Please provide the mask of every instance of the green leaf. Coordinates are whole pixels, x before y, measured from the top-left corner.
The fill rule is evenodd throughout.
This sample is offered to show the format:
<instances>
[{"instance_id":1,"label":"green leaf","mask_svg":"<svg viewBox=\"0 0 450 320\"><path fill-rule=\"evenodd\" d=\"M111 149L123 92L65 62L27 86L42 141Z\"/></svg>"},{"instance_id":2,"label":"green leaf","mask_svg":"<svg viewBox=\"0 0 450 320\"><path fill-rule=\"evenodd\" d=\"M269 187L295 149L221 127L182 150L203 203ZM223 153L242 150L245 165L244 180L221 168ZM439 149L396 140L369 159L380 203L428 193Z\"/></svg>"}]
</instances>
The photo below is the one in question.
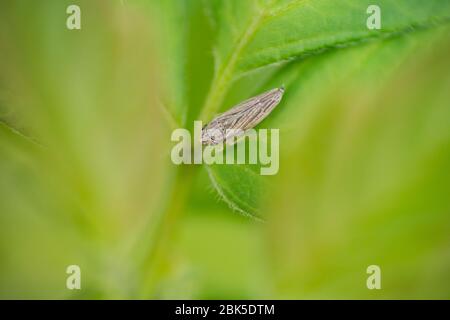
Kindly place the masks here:
<instances>
[{"instance_id":1,"label":"green leaf","mask_svg":"<svg viewBox=\"0 0 450 320\"><path fill-rule=\"evenodd\" d=\"M288 152L291 141L301 139L290 131L299 127L301 132L307 132L309 123L318 111L313 107L315 100L323 97L333 86L351 77L353 71L358 71L364 66L375 72L379 71L384 76L409 53L421 46L419 42L414 42L414 38L423 33L420 29L433 28L446 23L450 16L450 2L432 1L380 1L382 30L369 30L366 25L368 1L322 1L244 1L213 2L209 8L211 18L217 29L217 37L215 49L216 67L214 76L201 118L207 120L227 103L227 107L259 92L285 84L286 92L282 102L261 126L281 129L282 152ZM211 167L213 177L219 177L213 183L232 208L239 208L247 213L250 207L255 208L251 212L258 212L258 191L255 196L239 191L231 176L232 169L218 165ZM387 58L386 63L364 63L373 55L382 57L383 51ZM244 181L253 181L257 185L266 185L266 177L253 177L247 176ZM256 190L266 190L265 186L251 186ZM401 42L406 38L416 45ZM260 75L265 78L263 84L259 82ZM385 41L388 37L393 39L393 43ZM261 68L274 65L270 70ZM357 46L356 50L344 49ZM390 43L384 50L384 43ZM239 175L247 175L244 170Z\"/></svg>"},{"instance_id":2,"label":"green leaf","mask_svg":"<svg viewBox=\"0 0 450 320\"><path fill-rule=\"evenodd\" d=\"M321 94L311 99L298 96L295 107L299 107L297 123L283 138L289 149L281 161L279 179L269 188L271 196L264 204L270 222L269 242L274 244L272 250L278 295L288 298L409 298L413 299L444 298L450 293L442 283L447 277L448 262L447 249L450 204L448 200L450 152L449 105L450 64L447 58L450 52L448 33L450 29L446 27L426 33L388 41L384 44L373 45L369 55L366 48L352 49L329 57L338 74L327 73L336 80L329 86L324 72L318 79ZM382 269L382 289L375 293L362 285L367 279L366 268L374 263ZM358 51L366 60L354 68ZM302 82L308 92L315 93L309 84ZM342 75L344 66L354 70ZM336 63L346 57L348 62L342 65ZM331 69L318 67L318 71ZM344 285L348 290L342 291Z\"/></svg>"},{"instance_id":3,"label":"green leaf","mask_svg":"<svg viewBox=\"0 0 450 320\"><path fill-rule=\"evenodd\" d=\"M436 0L432 1L386 0L377 2L382 11L382 30L369 30L366 25L366 11L371 1L342 1L338 2L330 0L312 1L299 0L289 1L235 1L212 1L210 11L218 30L217 41L215 48L216 70L201 118L207 120L219 109L228 90L235 79L255 69L336 47L344 47L373 38L377 38L410 31L420 27L428 27L446 21L450 18L450 3Z\"/></svg>"},{"instance_id":4,"label":"green leaf","mask_svg":"<svg viewBox=\"0 0 450 320\"><path fill-rule=\"evenodd\" d=\"M161 111L155 102L159 92L157 85L161 81L156 70L154 43L146 17L116 2L88 1L82 4L82 29L73 31L66 28L63 20L68 3L42 0L39 4L27 1L13 1L0 9L0 42L2 46L0 61L1 115L11 121L0 122L0 226L2 237L0 246L1 266L2 297L63 298L71 294L65 287L65 271L68 265L75 263L93 272L85 278L86 292L80 293L87 298L94 292L96 297L123 297L131 291L127 283L118 288L112 288L113 278L122 275L129 283L132 276L128 248L147 221L156 221L167 178L168 163L160 152L168 147L168 141L160 138L168 135ZM110 264L110 255L125 262L119 266ZM30 273L30 261L40 261Z\"/></svg>"},{"instance_id":5,"label":"green leaf","mask_svg":"<svg viewBox=\"0 0 450 320\"><path fill-rule=\"evenodd\" d=\"M228 165L218 168L216 164L213 166L205 166L212 184L218 193L221 199L227 203L231 209L249 217L260 219L260 212L259 207L260 201L264 196L264 181L259 174L259 171L252 170L252 167L248 165Z\"/></svg>"}]
</instances>

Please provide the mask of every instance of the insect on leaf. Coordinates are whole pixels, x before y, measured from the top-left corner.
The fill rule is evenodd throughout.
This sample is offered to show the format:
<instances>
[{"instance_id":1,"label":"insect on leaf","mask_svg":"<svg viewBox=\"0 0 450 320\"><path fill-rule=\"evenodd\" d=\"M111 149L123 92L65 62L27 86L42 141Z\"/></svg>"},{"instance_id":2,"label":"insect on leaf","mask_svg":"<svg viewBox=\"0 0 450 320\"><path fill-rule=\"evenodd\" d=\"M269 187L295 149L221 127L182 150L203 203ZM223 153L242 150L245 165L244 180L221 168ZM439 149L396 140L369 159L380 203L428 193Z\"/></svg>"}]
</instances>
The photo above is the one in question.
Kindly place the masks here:
<instances>
[{"instance_id":1,"label":"insect on leaf","mask_svg":"<svg viewBox=\"0 0 450 320\"><path fill-rule=\"evenodd\" d=\"M284 92L284 87L273 89L251 98L240 103L231 109L217 116L208 124L202 129L202 143L209 145L219 144L228 139L232 139L245 131L254 127L267 117L278 104L281 100Z\"/></svg>"}]
</instances>

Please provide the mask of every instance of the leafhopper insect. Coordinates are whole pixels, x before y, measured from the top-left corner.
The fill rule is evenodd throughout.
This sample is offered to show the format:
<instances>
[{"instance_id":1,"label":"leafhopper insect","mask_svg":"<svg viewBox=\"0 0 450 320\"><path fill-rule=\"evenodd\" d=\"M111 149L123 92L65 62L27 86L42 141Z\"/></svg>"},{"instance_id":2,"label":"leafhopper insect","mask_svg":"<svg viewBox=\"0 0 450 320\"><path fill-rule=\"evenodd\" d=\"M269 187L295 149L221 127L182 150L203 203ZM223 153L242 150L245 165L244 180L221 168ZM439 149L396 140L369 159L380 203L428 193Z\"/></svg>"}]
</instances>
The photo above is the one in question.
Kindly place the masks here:
<instances>
[{"instance_id":1,"label":"leafhopper insect","mask_svg":"<svg viewBox=\"0 0 450 320\"><path fill-rule=\"evenodd\" d=\"M227 141L254 127L269 115L281 100L284 92L284 87L273 89L251 98L240 103L224 113L218 115L202 129L201 142L205 145L215 145Z\"/></svg>"}]
</instances>

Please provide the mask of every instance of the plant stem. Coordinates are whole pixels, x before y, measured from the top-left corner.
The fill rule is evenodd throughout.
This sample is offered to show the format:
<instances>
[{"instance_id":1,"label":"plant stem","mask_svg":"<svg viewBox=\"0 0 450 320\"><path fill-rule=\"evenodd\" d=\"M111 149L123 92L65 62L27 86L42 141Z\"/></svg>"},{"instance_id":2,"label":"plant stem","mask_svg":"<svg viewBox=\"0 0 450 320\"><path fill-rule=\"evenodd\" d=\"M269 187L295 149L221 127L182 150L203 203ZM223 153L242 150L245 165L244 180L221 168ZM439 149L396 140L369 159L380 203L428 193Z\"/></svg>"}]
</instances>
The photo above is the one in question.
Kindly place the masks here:
<instances>
[{"instance_id":1,"label":"plant stem","mask_svg":"<svg viewBox=\"0 0 450 320\"><path fill-rule=\"evenodd\" d=\"M176 234L177 226L181 216L185 210L185 206L188 198L194 176L197 168L194 166L180 166L175 169L168 188L169 193L158 217L151 217L150 224L140 239L144 241L135 244L146 248L141 252L138 266L139 282L139 298L147 298L155 296L158 282L162 277L169 267L169 257Z\"/></svg>"},{"instance_id":2,"label":"plant stem","mask_svg":"<svg viewBox=\"0 0 450 320\"><path fill-rule=\"evenodd\" d=\"M246 30L242 35L236 45L236 47L232 52L229 57L216 72L213 81L200 117L201 120L208 121L219 109L233 81L235 68L241 54L252 38L257 30L264 16L262 13L258 13L253 19Z\"/></svg>"}]
</instances>

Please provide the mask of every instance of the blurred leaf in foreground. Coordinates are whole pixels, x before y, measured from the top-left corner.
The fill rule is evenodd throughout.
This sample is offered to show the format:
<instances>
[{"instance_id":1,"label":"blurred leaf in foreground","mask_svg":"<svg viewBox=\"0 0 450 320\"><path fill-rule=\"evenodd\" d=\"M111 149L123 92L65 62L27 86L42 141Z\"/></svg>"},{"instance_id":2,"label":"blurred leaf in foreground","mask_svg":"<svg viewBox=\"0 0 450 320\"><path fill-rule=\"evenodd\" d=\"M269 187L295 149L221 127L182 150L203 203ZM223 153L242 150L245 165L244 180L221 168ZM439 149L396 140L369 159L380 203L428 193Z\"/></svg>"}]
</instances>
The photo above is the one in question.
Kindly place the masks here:
<instances>
[{"instance_id":1,"label":"blurred leaf in foreground","mask_svg":"<svg viewBox=\"0 0 450 320\"><path fill-rule=\"evenodd\" d=\"M81 3L83 18L82 30L72 31L65 29L65 9L70 1L42 1L38 3L27 1L14 1L4 5L1 14L1 80L3 95L0 108L3 119L0 130L1 213L2 257L0 276L3 284L10 282L16 285L2 285L0 294L5 297L50 297L60 297L69 293L65 288L65 268L71 264L81 264L85 286L91 290L83 291L83 296L103 297L123 297L134 290L133 274L134 266L128 248L147 221L153 219L162 195L167 163L163 151L168 142L160 138L164 133L164 124L158 104L158 73L154 63L153 28L138 11L101 1L86 1ZM22 130L25 134L20 134L9 126ZM10 249L4 245L9 244L21 250ZM127 276L127 282L120 281Z\"/></svg>"}]
</instances>

